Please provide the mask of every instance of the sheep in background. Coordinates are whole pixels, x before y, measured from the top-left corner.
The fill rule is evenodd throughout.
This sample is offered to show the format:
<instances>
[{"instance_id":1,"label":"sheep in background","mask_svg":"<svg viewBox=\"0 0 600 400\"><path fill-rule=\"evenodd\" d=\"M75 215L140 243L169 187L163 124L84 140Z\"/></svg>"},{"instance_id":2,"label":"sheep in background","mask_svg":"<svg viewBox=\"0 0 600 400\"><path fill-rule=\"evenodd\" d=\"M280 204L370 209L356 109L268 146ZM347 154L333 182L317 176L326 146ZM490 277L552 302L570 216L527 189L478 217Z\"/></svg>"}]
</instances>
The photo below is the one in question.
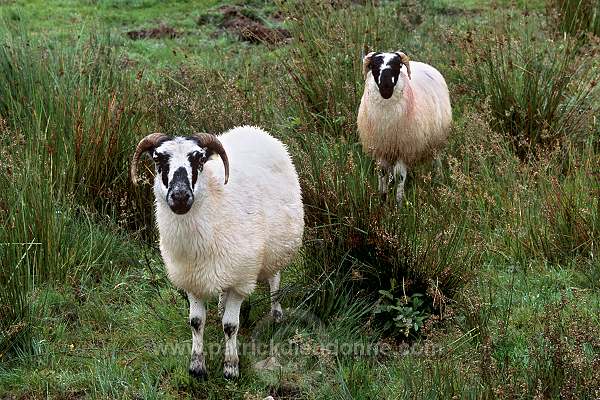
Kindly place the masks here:
<instances>
[{"instance_id":1,"label":"sheep in background","mask_svg":"<svg viewBox=\"0 0 600 400\"><path fill-rule=\"evenodd\" d=\"M240 308L243 300L254 290L257 280L268 280L272 298L272 315L278 321L282 316L281 306L274 296L279 289L280 269L291 261L301 244L304 225L304 214L298 177L286 148L281 142L259 128L245 126L233 129L217 137L207 134L172 138L160 133L151 134L140 141L136 149L131 167L132 181L137 183L137 164L142 154L148 152L155 162L156 174L154 185L156 219L160 235L160 248L171 282L188 293L190 308L189 320L192 330L192 353L189 371L192 376L203 379L207 376L203 348L203 330L206 319L205 300L211 296L223 294L224 311L222 317L222 325L226 341L224 367L225 378L239 377L239 360L237 352L237 338ZM220 156L221 163L213 155Z\"/></svg>"},{"instance_id":2,"label":"sheep in background","mask_svg":"<svg viewBox=\"0 0 600 400\"><path fill-rule=\"evenodd\" d=\"M408 168L423 160L432 158L436 150L445 145L452 119L452 114L448 90L445 80L438 70L428 64L412 61L402 52L385 53L371 52L363 58L363 72L365 80L365 87L358 113L357 122L360 139L364 150L375 159L379 167L379 191L384 195L388 192L388 183L398 179L396 196L397 204L401 205Z\"/></svg>"}]
</instances>

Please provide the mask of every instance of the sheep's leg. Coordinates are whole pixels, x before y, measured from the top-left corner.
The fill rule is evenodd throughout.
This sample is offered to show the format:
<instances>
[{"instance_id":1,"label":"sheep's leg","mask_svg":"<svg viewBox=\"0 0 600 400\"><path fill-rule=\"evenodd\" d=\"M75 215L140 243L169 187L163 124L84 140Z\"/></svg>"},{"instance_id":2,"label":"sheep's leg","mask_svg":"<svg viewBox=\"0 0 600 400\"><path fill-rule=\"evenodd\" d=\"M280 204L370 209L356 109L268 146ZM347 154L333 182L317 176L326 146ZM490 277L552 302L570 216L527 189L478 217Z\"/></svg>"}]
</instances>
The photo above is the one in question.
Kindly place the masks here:
<instances>
[{"instance_id":1,"label":"sheep's leg","mask_svg":"<svg viewBox=\"0 0 600 400\"><path fill-rule=\"evenodd\" d=\"M243 297L232 290L228 290L226 294L225 307L222 322L223 329L225 336L224 378L228 379L239 377L239 360L237 350L237 335L239 324L240 309L243 301Z\"/></svg>"},{"instance_id":2,"label":"sheep's leg","mask_svg":"<svg viewBox=\"0 0 600 400\"><path fill-rule=\"evenodd\" d=\"M440 156L436 156L432 161L432 168L434 171L435 177L438 179L443 179L444 177L444 173L442 163Z\"/></svg>"},{"instance_id":3,"label":"sheep's leg","mask_svg":"<svg viewBox=\"0 0 600 400\"><path fill-rule=\"evenodd\" d=\"M222 319L224 312L225 305L227 294L227 292L223 291L219 294L218 307L218 314Z\"/></svg>"},{"instance_id":4,"label":"sheep's leg","mask_svg":"<svg viewBox=\"0 0 600 400\"><path fill-rule=\"evenodd\" d=\"M393 174L397 182L396 200L398 206L401 206L404 194L404 187L407 175L407 167L404 162L400 160L394 165Z\"/></svg>"},{"instance_id":5,"label":"sheep's leg","mask_svg":"<svg viewBox=\"0 0 600 400\"><path fill-rule=\"evenodd\" d=\"M190 305L189 321L192 332L192 351L189 369L189 374L194 378L202 380L206 379L207 375L205 360L203 352L203 332L206 319L206 312L204 302L188 292L188 297Z\"/></svg>"},{"instance_id":6,"label":"sheep's leg","mask_svg":"<svg viewBox=\"0 0 600 400\"><path fill-rule=\"evenodd\" d=\"M388 191L388 189L389 175L387 171L381 168L378 171L378 188L379 192L382 197L385 197Z\"/></svg>"},{"instance_id":7,"label":"sheep's leg","mask_svg":"<svg viewBox=\"0 0 600 400\"><path fill-rule=\"evenodd\" d=\"M383 160L379 160L377 163L378 167L378 186L379 192L382 198L386 197L388 190L388 186L392 179L390 172L390 167L387 162Z\"/></svg>"},{"instance_id":8,"label":"sheep's leg","mask_svg":"<svg viewBox=\"0 0 600 400\"><path fill-rule=\"evenodd\" d=\"M283 316L282 308L278 298L279 294L280 278L280 272L278 272L268 280L270 288L271 304L271 313L275 322L279 322L282 320Z\"/></svg>"}]
</instances>

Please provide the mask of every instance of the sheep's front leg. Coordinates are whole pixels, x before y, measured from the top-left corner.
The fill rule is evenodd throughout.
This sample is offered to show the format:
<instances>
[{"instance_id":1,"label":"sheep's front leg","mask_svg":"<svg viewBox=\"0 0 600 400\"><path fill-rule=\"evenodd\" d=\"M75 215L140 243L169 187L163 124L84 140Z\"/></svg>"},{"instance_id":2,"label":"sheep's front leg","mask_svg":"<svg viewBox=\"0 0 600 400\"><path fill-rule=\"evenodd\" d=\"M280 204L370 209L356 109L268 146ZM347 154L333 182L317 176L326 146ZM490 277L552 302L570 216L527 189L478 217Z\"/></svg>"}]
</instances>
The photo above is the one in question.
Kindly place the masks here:
<instances>
[{"instance_id":1,"label":"sheep's front leg","mask_svg":"<svg viewBox=\"0 0 600 400\"><path fill-rule=\"evenodd\" d=\"M243 297L232 290L228 290L225 297L225 305L222 322L223 329L225 336L224 378L228 379L239 377L239 360L237 350L237 334L239 326L239 317L241 305L243 301Z\"/></svg>"},{"instance_id":2,"label":"sheep's front leg","mask_svg":"<svg viewBox=\"0 0 600 400\"><path fill-rule=\"evenodd\" d=\"M223 317L226 300L226 298L227 292L223 291L219 294L218 307L218 313L219 317Z\"/></svg>"},{"instance_id":3,"label":"sheep's front leg","mask_svg":"<svg viewBox=\"0 0 600 400\"><path fill-rule=\"evenodd\" d=\"M434 171L435 177L438 179L443 179L444 177L444 173L442 163L440 156L436 156L432 161L432 168Z\"/></svg>"},{"instance_id":4,"label":"sheep's front leg","mask_svg":"<svg viewBox=\"0 0 600 400\"><path fill-rule=\"evenodd\" d=\"M378 186L379 192L382 198L386 197L388 190L388 184L392 181L392 177L390 173L390 166L386 161L382 160L377 161L378 168L377 166L378 178Z\"/></svg>"},{"instance_id":5,"label":"sheep's front leg","mask_svg":"<svg viewBox=\"0 0 600 400\"><path fill-rule=\"evenodd\" d=\"M207 378L207 374L204 355L203 352L203 332L206 319L206 312L204 302L188 292L188 297L190 305L189 321L192 332L192 351L189 369L189 374L196 379L203 380Z\"/></svg>"},{"instance_id":6,"label":"sheep's front leg","mask_svg":"<svg viewBox=\"0 0 600 400\"><path fill-rule=\"evenodd\" d=\"M401 206L404 194L404 187L407 175L407 167L404 162L400 160L394 165L393 174L394 177L397 181L396 201L398 206Z\"/></svg>"},{"instance_id":7,"label":"sheep's front leg","mask_svg":"<svg viewBox=\"0 0 600 400\"><path fill-rule=\"evenodd\" d=\"M270 288L271 304L271 311L273 318L275 322L279 322L282 320L283 316L282 308L278 298L278 294L280 283L280 274L278 271L275 275L268 280Z\"/></svg>"}]
</instances>

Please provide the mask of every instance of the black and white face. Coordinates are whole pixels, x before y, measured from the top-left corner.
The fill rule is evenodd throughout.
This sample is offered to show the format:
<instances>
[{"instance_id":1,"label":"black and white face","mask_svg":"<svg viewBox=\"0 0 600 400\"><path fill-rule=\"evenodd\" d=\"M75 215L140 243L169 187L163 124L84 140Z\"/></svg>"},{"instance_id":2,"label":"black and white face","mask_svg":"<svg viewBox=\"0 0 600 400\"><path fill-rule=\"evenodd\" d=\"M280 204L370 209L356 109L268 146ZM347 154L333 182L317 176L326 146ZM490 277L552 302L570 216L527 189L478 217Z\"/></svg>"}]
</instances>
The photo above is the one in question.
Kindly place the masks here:
<instances>
[{"instance_id":1,"label":"black and white face","mask_svg":"<svg viewBox=\"0 0 600 400\"><path fill-rule=\"evenodd\" d=\"M397 85L401 92L403 84L398 84L401 70L404 65L398 53L374 53L371 57L369 65L369 68L372 74L373 80L377 87L381 96L385 99L391 98Z\"/></svg>"},{"instance_id":2,"label":"black and white face","mask_svg":"<svg viewBox=\"0 0 600 400\"><path fill-rule=\"evenodd\" d=\"M151 151L150 154L155 163L156 173L154 189L158 201L160 196L168 205L173 212L181 215L187 213L191 208L199 189L198 177L202 172L205 163L211 156L206 148L201 148L193 138L177 137L163 142Z\"/></svg>"}]
</instances>

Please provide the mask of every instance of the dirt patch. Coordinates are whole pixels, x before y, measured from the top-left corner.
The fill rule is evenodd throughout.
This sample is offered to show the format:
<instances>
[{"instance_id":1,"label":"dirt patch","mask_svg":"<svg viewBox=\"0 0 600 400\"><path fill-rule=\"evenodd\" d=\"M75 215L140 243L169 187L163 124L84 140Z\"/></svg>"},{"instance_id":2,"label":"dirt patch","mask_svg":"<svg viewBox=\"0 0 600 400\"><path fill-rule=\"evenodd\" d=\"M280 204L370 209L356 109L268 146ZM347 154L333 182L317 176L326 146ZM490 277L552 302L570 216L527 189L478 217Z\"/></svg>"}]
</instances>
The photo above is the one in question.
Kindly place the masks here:
<instances>
[{"instance_id":1,"label":"dirt patch","mask_svg":"<svg viewBox=\"0 0 600 400\"><path fill-rule=\"evenodd\" d=\"M253 43L281 44L291 38L289 31L283 28L269 28L258 18L242 8L235 6L223 6L216 10L221 19L218 26L222 32L229 32L238 37L240 40ZM206 22L206 18L201 18L197 23L202 24Z\"/></svg>"},{"instance_id":2,"label":"dirt patch","mask_svg":"<svg viewBox=\"0 0 600 400\"><path fill-rule=\"evenodd\" d=\"M442 8L439 10L439 14L447 16L476 16L481 14L483 10L479 9L465 9L451 6L447 6L447 7Z\"/></svg>"},{"instance_id":3,"label":"dirt patch","mask_svg":"<svg viewBox=\"0 0 600 400\"><path fill-rule=\"evenodd\" d=\"M150 39L175 38L181 36L181 33L171 27L164 25L159 25L158 27L146 29L129 31L128 30L127 35L131 40Z\"/></svg>"},{"instance_id":4,"label":"dirt patch","mask_svg":"<svg viewBox=\"0 0 600 400\"><path fill-rule=\"evenodd\" d=\"M282 382L276 386L271 386L269 390L269 395L273 397L276 400L294 400L302 398L302 394L300 388L294 384L289 382Z\"/></svg>"},{"instance_id":5,"label":"dirt patch","mask_svg":"<svg viewBox=\"0 0 600 400\"><path fill-rule=\"evenodd\" d=\"M248 23L244 21L235 21L226 29L235 34L243 41L246 41L252 43L258 43L279 44L284 42L291 37L290 33L286 29L280 28L269 28L257 22Z\"/></svg>"}]
</instances>

